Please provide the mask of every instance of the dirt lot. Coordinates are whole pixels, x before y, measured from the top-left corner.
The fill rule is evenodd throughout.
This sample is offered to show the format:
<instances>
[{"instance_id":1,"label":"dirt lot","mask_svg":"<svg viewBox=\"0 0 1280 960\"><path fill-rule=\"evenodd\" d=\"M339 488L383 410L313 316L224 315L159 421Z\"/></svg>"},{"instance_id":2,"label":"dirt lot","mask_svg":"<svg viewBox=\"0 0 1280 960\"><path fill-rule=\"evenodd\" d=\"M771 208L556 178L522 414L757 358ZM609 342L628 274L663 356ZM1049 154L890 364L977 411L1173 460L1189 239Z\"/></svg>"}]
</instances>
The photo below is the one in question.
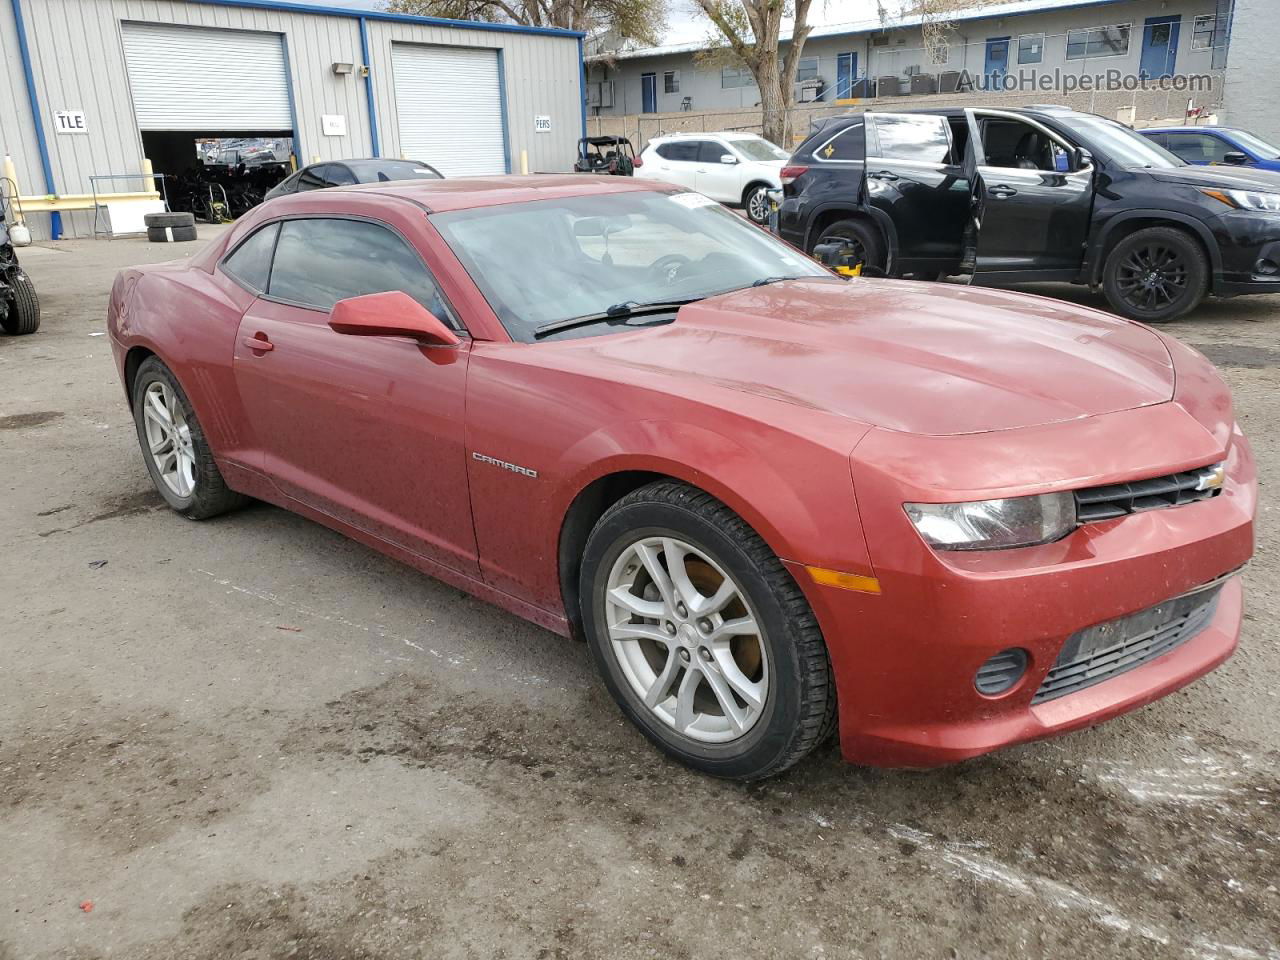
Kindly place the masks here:
<instances>
[{"instance_id":1,"label":"dirt lot","mask_svg":"<svg viewBox=\"0 0 1280 960\"><path fill-rule=\"evenodd\" d=\"M832 744L787 777L750 788L702 779L662 759L621 718L596 681L585 650L423 577L309 522L263 505L208 523L190 523L163 508L146 476L103 332L107 290L116 267L191 250L131 241L77 241L23 255L45 305L44 328L33 337L0 341L0 770L0 958L298 958L1107 957L1280 958L1280 554L1268 480L1280 472L1280 297L1213 303L1171 329L1221 364L1265 478L1257 558L1246 574L1249 617L1240 653L1218 672L1162 702L1101 728L933 773L880 772L843 766Z\"/></svg>"}]
</instances>

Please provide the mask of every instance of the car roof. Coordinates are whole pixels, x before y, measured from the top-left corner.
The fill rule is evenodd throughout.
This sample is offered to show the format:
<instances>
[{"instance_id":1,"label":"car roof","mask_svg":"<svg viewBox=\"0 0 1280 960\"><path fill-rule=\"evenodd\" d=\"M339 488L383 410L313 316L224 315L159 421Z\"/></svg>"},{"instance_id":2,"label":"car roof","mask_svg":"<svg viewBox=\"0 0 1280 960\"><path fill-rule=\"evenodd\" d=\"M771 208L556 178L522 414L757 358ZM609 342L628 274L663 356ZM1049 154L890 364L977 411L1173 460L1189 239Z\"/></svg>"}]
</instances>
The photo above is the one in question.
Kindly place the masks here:
<instances>
[{"instance_id":1,"label":"car roof","mask_svg":"<svg viewBox=\"0 0 1280 960\"><path fill-rule=\"evenodd\" d=\"M1212 133L1216 132L1223 133L1237 133L1238 128L1210 125L1212 126L1176 126L1143 128L1135 132L1144 134L1149 133Z\"/></svg>"},{"instance_id":2,"label":"car roof","mask_svg":"<svg viewBox=\"0 0 1280 960\"><path fill-rule=\"evenodd\" d=\"M651 138L649 142L665 142L686 139L698 139L712 137L719 137L727 140L740 139L762 139L758 134L739 132L711 131L688 131L679 133L665 134Z\"/></svg>"},{"instance_id":3,"label":"car roof","mask_svg":"<svg viewBox=\"0 0 1280 960\"><path fill-rule=\"evenodd\" d=\"M393 181L337 187L323 192L350 194L366 192L407 200L435 213L538 200L647 191L675 192L680 189L669 184L629 177L562 174L534 174L430 180ZM315 197L320 190L294 196Z\"/></svg>"}]
</instances>

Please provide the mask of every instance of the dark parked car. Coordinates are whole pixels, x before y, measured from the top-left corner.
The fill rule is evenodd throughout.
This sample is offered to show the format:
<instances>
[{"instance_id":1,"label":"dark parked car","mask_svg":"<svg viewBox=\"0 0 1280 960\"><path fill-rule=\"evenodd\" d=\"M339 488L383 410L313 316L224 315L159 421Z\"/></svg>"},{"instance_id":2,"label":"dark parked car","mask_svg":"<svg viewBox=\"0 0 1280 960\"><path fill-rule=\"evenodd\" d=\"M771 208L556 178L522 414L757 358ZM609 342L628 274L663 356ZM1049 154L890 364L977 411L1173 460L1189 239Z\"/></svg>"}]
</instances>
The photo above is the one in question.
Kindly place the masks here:
<instances>
[{"instance_id":1,"label":"dark parked car","mask_svg":"<svg viewBox=\"0 0 1280 960\"><path fill-rule=\"evenodd\" d=\"M416 161L389 159L357 159L340 161L329 161L312 164L299 170L266 193L264 200L298 192L353 184L426 179L443 179L443 175L429 164Z\"/></svg>"},{"instance_id":2,"label":"dark parked car","mask_svg":"<svg viewBox=\"0 0 1280 960\"><path fill-rule=\"evenodd\" d=\"M8 335L20 335L34 333L40 325L40 308L37 296L31 281L19 265L15 251L8 234L8 228L3 219L3 208L0 204L0 328Z\"/></svg>"},{"instance_id":3,"label":"dark parked car","mask_svg":"<svg viewBox=\"0 0 1280 960\"><path fill-rule=\"evenodd\" d=\"M1146 322L1168 321L1193 309L1206 296L1280 292L1280 179L1265 171L1190 165L1131 129L1113 121L1057 106L1010 110L978 108L848 116L832 120L807 138L781 173L785 189L777 229L784 239L836 266L859 264L888 275L930 278L970 272L974 283L993 285L1027 281L1068 281L1102 289L1115 312Z\"/></svg>"},{"instance_id":4,"label":"dark parked car","mask_svg":"<svg viewBox=\"0 0 1280 960\"><path fill-rule=\"evenodd\" d=\"M1214 126L1210 127L1175 127L1142 129L1140 133L1188 163L1205 165L1222 164L1251 167L1271 171L1280 171L1280 148L1244 130Z\"/></svg>"}]
</instances>

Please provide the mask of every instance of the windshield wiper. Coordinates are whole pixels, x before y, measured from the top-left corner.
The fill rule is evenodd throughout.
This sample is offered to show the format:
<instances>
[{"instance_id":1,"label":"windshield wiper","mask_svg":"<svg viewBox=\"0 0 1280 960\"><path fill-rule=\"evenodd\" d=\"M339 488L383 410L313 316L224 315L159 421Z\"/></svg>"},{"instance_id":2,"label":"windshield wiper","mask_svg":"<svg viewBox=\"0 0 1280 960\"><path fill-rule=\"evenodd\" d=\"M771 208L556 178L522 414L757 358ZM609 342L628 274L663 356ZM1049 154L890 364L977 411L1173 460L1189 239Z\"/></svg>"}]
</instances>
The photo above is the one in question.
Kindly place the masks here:
<instances>
[{"instance_id":1,"label":"windshield wiper","mask_svg":"<svg viewBox=\"0 0 1280 960\"><path fill-rule=\"evenodd\" d=\"M705 298L699 297L678 300L643 303L627 301L610 306L605 311L547 323L533 329L533 335L535 339L567 329L602 322L619 322L642 316L668 312Z\"/></svg>"},{"instance_id":2,"label":"windshield wiper","mask_svg":"<svg viewBox=\"0 0 1280 960\"><path fill-rule=\"evenodd\" d=\"M758 279L751 284L752 287L758 287L775 283L802 278L801 276L793 275L787 275L783 276L771 276Z\"/></svg>"}]
</instances>

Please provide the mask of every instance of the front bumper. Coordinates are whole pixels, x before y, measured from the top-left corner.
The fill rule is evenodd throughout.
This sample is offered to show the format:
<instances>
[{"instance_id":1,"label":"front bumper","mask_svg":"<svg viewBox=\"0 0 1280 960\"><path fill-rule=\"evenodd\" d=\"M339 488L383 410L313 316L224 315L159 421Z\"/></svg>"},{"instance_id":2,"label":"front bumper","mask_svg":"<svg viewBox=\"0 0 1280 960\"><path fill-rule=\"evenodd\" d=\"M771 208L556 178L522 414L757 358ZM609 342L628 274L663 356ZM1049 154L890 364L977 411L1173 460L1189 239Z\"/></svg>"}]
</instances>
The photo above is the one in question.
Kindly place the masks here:
<instances>
[{"instance_id":1,"label":"front bumper","mask_svg":"<svg viewBox=\"0 0 1280 960\"><path fill-rule=\"evenodd\" d=\"M881 593L874 595L815 585L800 565L791 566L822 624L836 675L842 752L849 762L876 766L932 767L973 757L999 748L1091 726L1155 700L1195 680L1226 660L1236 647L1242 616L1242 592L1238 576L1225 582L1211 619L1198 633L1170 651L1088 688L1037 704L1031 702L1069 637L1081 630L1142 611L1208 583L1244 565L1252 554L1256 485L1254 461L1247 440L1234 430L1226 453L1228 480L1222 494L1213 499L1087 524L1057 543L1005 551L962 553L935 552L924 544L903 513L901 487L890 477L880 489L872 478L858 487L859 506ZM1029 666L1014 687L996 696L981 695L974 683L978 668L997 652L1011 648L1026 650ZM1144 418L1142 410L1116 418L1125 423L1149 419L1174 431L1177 418L1190 423L1190 417L1167 410ZM1214 462L1213 442L1201 431L1205 444L1187 455Z\"/></svg>"}]
</instances>

